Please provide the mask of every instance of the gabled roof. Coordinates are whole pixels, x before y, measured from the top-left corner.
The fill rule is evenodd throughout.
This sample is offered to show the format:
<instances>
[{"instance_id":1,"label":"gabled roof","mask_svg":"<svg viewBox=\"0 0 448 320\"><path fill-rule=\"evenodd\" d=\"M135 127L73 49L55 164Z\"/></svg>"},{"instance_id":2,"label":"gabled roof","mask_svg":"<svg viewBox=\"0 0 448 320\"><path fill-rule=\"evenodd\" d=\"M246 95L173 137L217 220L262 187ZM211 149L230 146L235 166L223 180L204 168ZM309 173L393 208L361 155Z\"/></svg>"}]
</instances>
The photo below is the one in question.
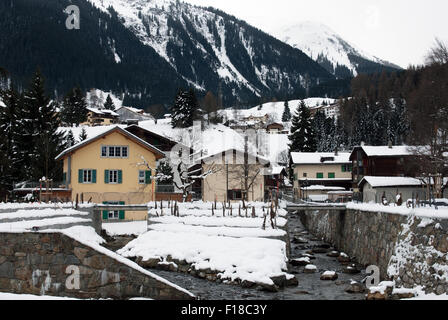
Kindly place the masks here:
<instances>
[{"instance_id":1,"label":"gabled roof","mask_svg":"<svg viewBox=\"0 0 448 320\"><path fill-rule=\"evenodd\" d=\"M359 149L363 150L365 154L369 157L393 157L408 156L413 154L412 147L408 146L391 146L393 147L385 146L357 146L353 149L352 153Z\"/></svg>"},{"instance_id":2,"label":"gabled roof","mask_svg":"<svg viewBox=\"0 0 448 320\"><path fill-rule=\"evenodd\" d=\"M420 180L415 178L407 177L391 177L371 176L364 176L362 180L360 181L358 185L361 186L366 183L369 183L373 187L395 187L402 186L400 187L407 186L422 186L424 183Z\"/></svg>"},{"instance_id":3,"label":"gabled roof","mask_svg":"<svg viewBox=\"0 0 448 320\"><path fill-rule=\"evenodd\" d=\"M104 115L118 116L120 115L111 110L105 109L101 109L89 107L86 107L87 110L99 115Z\"/></svg>"},{"instance_id":4,"label":"gabled roof","mask_svg":"<svg viewBox=\"0 0 448 320\"><path fill-rule=\"evenodd\" d=\"M86 146L114 132L117 132L127 137L131 140L154 153L157 159L165 158L165 154L162 151L143 140L136 136L130 132L118 126L114 126L109 130L90 138L83 141L65 150L54 159L59 160L81 148Z\"/></svg>"},{"instance_id":5,"label":"gabled roof","mask_svg":"<svg viewBox=\"0 0 448 320\"><path fill-rule=\"evenodd\" d=\"M195 159L195 164L196 164L209 161L216 157L220 155L226 155L231 153L229 152L235 153L240 155L244 155L245 151L237 148L230 148L230 149L220 152L218 152L214 154L204 156L198 159ZM248 152L248 154L249 158L258 160L260 163L266 165L270 164L270 160L260 155L257 155L250 152Z\"/></svg>"},{"instance_id":6,"label":"gabled roof","mask_svg":"<svg viewBox=\"0 0 448 320\"><path fill-rule=\"evenodd\" d=\"M335 153L323 153L315 152L317 153L303 152L292 152L291 154L292 160L294 164L347 164L351 162L349 158L350 158L350 153L338 152L337 156Z\"/></svg>"}]
</instances>

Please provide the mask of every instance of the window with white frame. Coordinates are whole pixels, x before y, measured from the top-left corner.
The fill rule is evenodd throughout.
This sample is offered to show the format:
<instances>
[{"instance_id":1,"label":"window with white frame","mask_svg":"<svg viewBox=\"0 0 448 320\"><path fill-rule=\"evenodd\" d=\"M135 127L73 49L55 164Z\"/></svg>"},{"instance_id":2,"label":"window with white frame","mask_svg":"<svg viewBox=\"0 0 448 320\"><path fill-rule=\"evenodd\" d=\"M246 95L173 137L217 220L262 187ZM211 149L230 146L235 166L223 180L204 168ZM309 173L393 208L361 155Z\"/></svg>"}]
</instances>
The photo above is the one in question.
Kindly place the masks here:
<instances>
[{"instance_id":1,"label":"window with white frame","mask_svg":"<svg viewBox=\"0 0 448 320\"><path fill-rule=\"evenodd\" d=\"M93 182L92 175L92 170L83 170L83 183L91 183Z\"/></svg>"},{"instance_id":2,"label":"window with white frame","mask_svg":"<svg viewBox=\"0 0 448 320\"><path fill-rule=\"evenodd\" d=\"M145 178L145 171L143 170L139 170L138 183L141 184L145 184L146 179Z\"/></svg>"},{"instance_id":3,"label":"window with white frame","mask_svg":"<svg viewBox=\"0 0 448 320\"><path fill-rule=\"evenodd\" d=\"M109 183L118 183L118 170L109 170Z\"/></svg>"},{"instance_id":4,"label":"window with white frame","mask_svg":"<svg viewBox=\"0 0 448 320\"><path fill-rule=\"evenodd\" d=\"M105 146L101 146L101 157L106 158L128 158L129 148L128 146L112 146L109 145Z\"/></svg>"}]
</instances>

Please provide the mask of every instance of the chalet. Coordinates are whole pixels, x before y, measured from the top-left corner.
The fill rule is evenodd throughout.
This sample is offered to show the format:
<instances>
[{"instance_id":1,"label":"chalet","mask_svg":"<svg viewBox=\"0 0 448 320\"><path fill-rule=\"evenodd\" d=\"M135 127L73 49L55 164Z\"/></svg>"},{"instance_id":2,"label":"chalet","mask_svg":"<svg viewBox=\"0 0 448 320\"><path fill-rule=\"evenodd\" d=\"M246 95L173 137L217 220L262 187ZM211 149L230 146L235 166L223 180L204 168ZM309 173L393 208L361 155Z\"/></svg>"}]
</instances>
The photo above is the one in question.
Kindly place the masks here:
<instances>
[{"instance_id":1,"label":"chalet","mask_svg":"<svg viewBox=\"0 0 448 320\"><path fill-rule=\"evenodd\" d=\"M415 176L416 171L413 153L409 146L393 146L358 146L354 148L350 156L353 168L352 174L353 186L354 190L358 189L358 184L360 183L364 176L375 176L402 177L406 176L410 177Z\"/></svg>"},{"instance_id":2,"label":"chalet","mask_svg":"<svg viewBox=\"0 0 448 320\"><path fill-rule=\"evenodd\" d=\"M140 121L152 120L156 119L150 114L143 111L145 110L129 107L122 107L114 111L119 115L119 119L120 123L127 124L134 123Z\"/></svg>"},{"instance_id":3,"label":"chalet","mask_svg":"<svg viewBox=\"0 0 448 320\"><path fill-rule=\"evenodd\" d=\"M63 161L63 169L64 183L67 189L71 190L71 196L72 200L78 199L101 204L140 204L155 200L155 184L152 178L155 173L156 161L166 156L162 151L128 131L117 126L73 146L62 152L56 159ZM146 212L132 212L104 211L103 220L146 220Z\"/></svg>"},{"instance_id":4,"label":"chalet","mask_svg":"<svg viewBox=\"0 0 448 320\"><path fill-rule=\"evenodd\" d=\"M119 122L119 114L111 110L105 109L101 109L88 107L87 110L88 110L87 117L87 121L83 123L80 124L82 125L95 126L103 126L107 125L116 124Z\"/></svg>"},{"instance_id":5,"label":"chalet","mask_svg":"<svg viewBox=\"0 0 448 320\"><path fill-rule=\"evenodd\" d=\"M235 149L229 149L229 150L210 155L198 160L200 164L204 178L202 181L202 201L216 201L220 202L229 201L237 201L242 200L247 188L247 195L246 199L249 201L264 201L265 181L265 177L264 173L269 167L269 160L253 154L246 154L242 151Z\"/></svg>"},{"instance_id":6,"label":"chalet","mask_svg":"<svg viewBox=\"0 0 448 320\"><path fill-rule=\"evenodd\" d=\"M286 134L288 133L287 129L285 132L285 128L283 124L279 123L271 123L266 126L266 131L270 134Z\"/></svg>"},{"instance_id":7,"label":"chalet","mask_svg":"<svg viewBox=\"0 0 448 320\"><path fill-rule=\"evenodd\" d=\"M351 153L343 153L339 152L331 153L317 153L291 152L292 164L294 175L294 191L296 196L302 197L303 195L302 188L306 186L317 185L333 187L342 187L345 189L350 189L352 182L352 164L349 159Z\"/></svg>"},{"instance_id":8,"label":"chalet","mask_svg":"<svg viewBox=\"0 0 448 320\"><path fill-rule=\"evenodd\" d=\"M392 177L370 176L364 176L359 184L359 189L362 193L363 202L370 202L381 203L384 196L388 203L395 203L397 195L401 195L404 204L409 199L415 199L417 198L421 200L425 199L425 184L419 179L408 177Z\"/></svg>"}]
</instances>

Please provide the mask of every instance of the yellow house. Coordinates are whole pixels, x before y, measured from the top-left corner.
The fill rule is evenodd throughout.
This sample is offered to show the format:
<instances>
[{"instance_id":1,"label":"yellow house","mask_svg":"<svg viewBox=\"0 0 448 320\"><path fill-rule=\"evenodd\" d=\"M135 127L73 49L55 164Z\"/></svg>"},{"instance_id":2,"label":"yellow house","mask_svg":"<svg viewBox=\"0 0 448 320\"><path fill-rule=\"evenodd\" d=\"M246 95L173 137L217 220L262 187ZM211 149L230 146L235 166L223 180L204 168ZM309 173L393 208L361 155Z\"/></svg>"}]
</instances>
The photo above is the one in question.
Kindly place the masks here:
<instances>
[{"instance_id":1,"label":"yellow house","mask_svg":"<svg viewBox=\"0 0 448 320\"><path fill-rule=\"evenodd\" d=\"M155 183L151 177L155 174L156 161L164 157L164 153L150 144L127 131L117 126L101 134L86 140L65 150L55 160L64 160L63 171L65 184L72 192L72 199L82 198L86 201L102 204L142 204L155 200ZM103 220L146 220L146 212L110 212L104 211Z\"/></svg>"}]
</instances>

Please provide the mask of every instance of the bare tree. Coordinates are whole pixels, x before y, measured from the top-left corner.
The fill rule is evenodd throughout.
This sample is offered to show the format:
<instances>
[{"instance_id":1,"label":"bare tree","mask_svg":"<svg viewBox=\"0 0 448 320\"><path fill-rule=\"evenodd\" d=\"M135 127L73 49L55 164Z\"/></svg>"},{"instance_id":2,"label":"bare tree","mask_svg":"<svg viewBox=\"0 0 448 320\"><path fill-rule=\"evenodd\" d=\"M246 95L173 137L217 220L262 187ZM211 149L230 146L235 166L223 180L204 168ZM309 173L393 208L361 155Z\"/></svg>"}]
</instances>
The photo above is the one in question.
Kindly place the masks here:
<instances>
[{"instance_id":1,"label":"bare tree","mask_svg":"<svg viewBox=\"0 0 448 320\"><path fill-rule=\"evenodd\" d=\"M443 43L440 39L436 38L434 46L430 50L430 51L426 57L426 64L431 65L438 64L440 65L448 63L448 50L446 44Z\"/></svg>"}]
</instances>

